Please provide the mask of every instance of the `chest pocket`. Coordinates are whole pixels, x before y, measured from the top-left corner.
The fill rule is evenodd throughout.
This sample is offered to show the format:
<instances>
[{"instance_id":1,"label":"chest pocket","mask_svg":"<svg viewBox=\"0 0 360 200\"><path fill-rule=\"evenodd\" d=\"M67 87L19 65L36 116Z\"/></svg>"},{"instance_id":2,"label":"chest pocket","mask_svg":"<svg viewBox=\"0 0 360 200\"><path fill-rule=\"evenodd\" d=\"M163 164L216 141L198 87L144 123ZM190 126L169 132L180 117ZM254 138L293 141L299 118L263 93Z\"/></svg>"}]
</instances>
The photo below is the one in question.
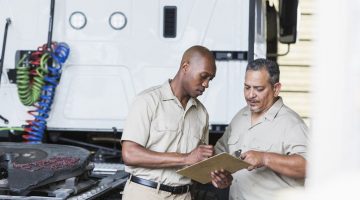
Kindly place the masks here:
<instances>
[{"instance_id":1,"label":"chest pocket","mask_svg":"<svg viewBox=\"0 0 360 200\"><path fill-rule=\"evenodd\" d=\"M154 125L154 129L159 132L168 132L177 131L179 127L180 121L179 117L167 117L161 116L155 121Z\"/></svg>"},{"instance_id":2,"label":"chest pocket","mask_svg":"<svg viewBox=\"0 0 360 200\"><path fill-rule=\"evenodd\" d=\"M240 141L240 137L237 135L232 135L228 140L228 145L229 151L231 154L236 151L243 148L242 145L241 146L239 139Z\"/></svg>"},{"instance_id":3,"label":"chest pocket","mask_svg":"<svg viewBox=\"0 0 360 200\"><path fill-rule=\"evenodd\" d=\"M168 149L175 141L178 134L180 124L180 120L181 116L172 116L166 115L168 116L161 115L156 118L153 122L150 135L148 142L148 147L153 150L160 151L164 151Z\"/></svg>"},{"instance_id":4,"label":"chest pocket","mask_svg":"<svg viewBox=\"0 0 360 200\"><path fill-rule=\"evenodd\" d=\"M252 150L266 152L272 152L272 148L273 144L272 144L271 140L260 139L258 138L253 138L253 140L251 142L249 146L249 150Z\"/></svg>"}]
</instances>

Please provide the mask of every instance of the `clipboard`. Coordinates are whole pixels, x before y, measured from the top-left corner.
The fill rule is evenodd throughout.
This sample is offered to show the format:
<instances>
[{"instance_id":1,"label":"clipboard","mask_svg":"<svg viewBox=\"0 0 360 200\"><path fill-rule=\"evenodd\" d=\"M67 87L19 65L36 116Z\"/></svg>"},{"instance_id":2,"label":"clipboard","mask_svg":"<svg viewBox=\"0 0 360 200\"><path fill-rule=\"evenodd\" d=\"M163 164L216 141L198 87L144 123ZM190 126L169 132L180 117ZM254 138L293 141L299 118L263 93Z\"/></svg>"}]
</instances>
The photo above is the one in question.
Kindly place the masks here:
<instances>
[{"instance_id":1,"label":"clipboard","mask_svg":"<svg viewBox=\"0 0 360 200\"><path fill-rule=\"evenodd\" d=\"M225 152L223 152L212 157L194 164L181 169L176 171L177 173L192 179L203 184L205 184L211 181L211 177L210 173L213 171L223 169L228 171L231 173L233 173L237 171L248 167L251 165L242 160Z\"/></svg>"}]
</instances>

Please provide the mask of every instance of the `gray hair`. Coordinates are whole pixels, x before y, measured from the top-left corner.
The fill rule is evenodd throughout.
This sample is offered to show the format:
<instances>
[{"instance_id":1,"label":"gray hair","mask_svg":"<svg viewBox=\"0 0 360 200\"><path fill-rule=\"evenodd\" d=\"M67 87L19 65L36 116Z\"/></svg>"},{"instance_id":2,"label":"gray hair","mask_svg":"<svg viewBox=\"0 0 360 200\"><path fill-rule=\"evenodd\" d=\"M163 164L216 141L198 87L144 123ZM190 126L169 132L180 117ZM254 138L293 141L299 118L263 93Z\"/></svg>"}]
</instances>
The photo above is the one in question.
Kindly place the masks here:
<instances>
[{"instance_id":1,"label":"gray hair","mask_svg":"<svg viewBox=\"0 0 360 200\"><path fill-rule=\"evenodd\" d=\"M250 70L257 71L262 69L266 69L267 73L268 72L270 79L271 86L279 82L280 78L280 72L278 64L275 62L267 59L261 58L258 59L256 59L248 63L246 70L246 71Z\"/></svg>"}]
</instances>

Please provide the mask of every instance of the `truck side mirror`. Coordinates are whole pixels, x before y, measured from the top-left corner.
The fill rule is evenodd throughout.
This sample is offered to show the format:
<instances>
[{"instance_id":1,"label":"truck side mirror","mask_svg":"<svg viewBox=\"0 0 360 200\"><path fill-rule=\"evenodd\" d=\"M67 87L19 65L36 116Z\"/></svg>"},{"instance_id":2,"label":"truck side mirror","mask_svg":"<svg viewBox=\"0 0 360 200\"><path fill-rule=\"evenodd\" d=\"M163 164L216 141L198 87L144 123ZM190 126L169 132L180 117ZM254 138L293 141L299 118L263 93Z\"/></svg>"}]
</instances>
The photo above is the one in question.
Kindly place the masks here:
<instances>
[{"instance_id":1,"label":"truck side mirror","mask_svg":"<svg viewBox=\"0 0 360 200\"><path fill-rule=\"evenodd\" d=\"M287 44L291 44L296 42L297 34L297 12L299 0L279 0L279 29L280 27L279 34L279 41L282 43Z\"/></svg>"}]
</instances>

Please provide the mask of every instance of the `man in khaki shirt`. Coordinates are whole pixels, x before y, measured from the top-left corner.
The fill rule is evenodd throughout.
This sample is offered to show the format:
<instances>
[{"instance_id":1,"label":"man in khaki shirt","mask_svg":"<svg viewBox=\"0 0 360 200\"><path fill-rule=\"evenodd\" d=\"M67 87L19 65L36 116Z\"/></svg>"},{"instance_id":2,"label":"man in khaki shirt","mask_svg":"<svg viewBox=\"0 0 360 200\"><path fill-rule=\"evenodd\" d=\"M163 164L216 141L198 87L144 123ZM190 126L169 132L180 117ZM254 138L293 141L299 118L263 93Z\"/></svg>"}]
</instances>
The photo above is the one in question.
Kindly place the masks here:
<instances>
[{"instance_id":1,"label":"man in khaki shirt","mask_svg":"<svg viewBox=\"0 0 360 200\"><path fill-rule=\"evenodd\" d=\"M216 69L214 58L212 54L207 48L200 46L194 46L186 50L182 58L179 70L174 78L159 86L153 87L144 91L137 96L128 115L123 134L121 139L122 143L122 156L127 170L131 175L124 189L123 200L145 199L149 200L168 199L190 200L191 198L189 191L191 182L190 179L176 173L177 170L187 165L190 165L212 156L214 152L213 146L209 145L198 145L208 140L208 114L204 106L196 98L203 93L208 86L210 81L215 77ZM228 187L231 183L233 177L227 171L219 170L212 173L212 182L215 187L222 188Z\"/></svg>"},{"instance_id":2,"label":"man in khaki shirt","mask_svg":"<svg viewBox=\"0 0 360 200\"><path fill-rule=\"evenodd\" d=\"M274 62L264 59L257 59L247 65L244 87L244 95L248 105L239 111L232 120L224 134L218 141L215 147L216 153L225 152L239 156L252 165L246 170L241 170L233 174L234 180L230 188L230 200L254 200L273 199L278 190L299 186L303 186L305 175L308 134L307 127L299 116L292 110L283 104L282 98L278 96L281 86L279 82L280 71L278 65Z\"/></svg>"}]
</instances>

